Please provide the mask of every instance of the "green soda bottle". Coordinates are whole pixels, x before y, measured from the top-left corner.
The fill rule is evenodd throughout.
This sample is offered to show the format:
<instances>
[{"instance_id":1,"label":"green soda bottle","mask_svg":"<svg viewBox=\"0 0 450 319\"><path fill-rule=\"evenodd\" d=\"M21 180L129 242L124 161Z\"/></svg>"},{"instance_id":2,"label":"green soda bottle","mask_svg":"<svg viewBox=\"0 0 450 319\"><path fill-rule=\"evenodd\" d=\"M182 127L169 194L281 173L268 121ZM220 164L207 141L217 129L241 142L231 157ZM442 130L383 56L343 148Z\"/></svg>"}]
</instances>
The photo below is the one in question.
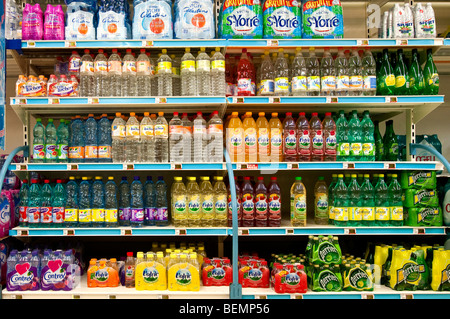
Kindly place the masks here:
<instances>
[{"instance_id":1,"label":"green soda bottle","mask_svg":"<svg viewBox=\"0 0 450 319\"><path fill-rule=\"evenodd\" d=\"M383 139L385 158L385 160L390 161L397 161L398 159L399 148L398 147L398 140L393 127L393 120L388 120L386 123L386 131Z\"/></svg>"},{"instance_id":2,"label":"green soda bottle","mask_svg":"<svg viewBox=\"0 0 450 319\"><path fill-rule=\"evenodd\" d=\"M379 76L377 76L377 86L379 90L379 95L394 95L395 85L395 78L394 71L391 64L389 60L388 49L384 49L383 54L382 63L379 72Z\"/></svg>"},{"instance_id":3,"label":"green soda bottle","mask_svg":"<svg viewBox=\"0 0 450 319\"><path fill-rule=\"evenodd\" d=\"M403 210L402 193L402 189L400 184L397 178L398 174L392 174L392 179L389 185L388 191L389 197L389 208L390 222L391 226L403 226Z\"/></svg>"},{"instance_id":4,"label":"green soda bottle","mask_svg":"<svg viewBox=\"0 0 450 319\"><path fill-rule=\"evenodd\" d=\"M403 49L399 49L397 52L398 57L394 72L395 76L395 94L398 95L406 95L409 93L409 89L408 70L407 68L404 60Z\"/></svg>"},{"instance_id":5,"label":"green soda bottle","mask_svg":"<svg viewBox=\"0 0 450 319\"><path fill-rule=\"evenodd\" d=\"M390 222L389 217L389 207L388 188L384 180L384 174L379 174L378 182L375 188L375 224L378 226L389 226Z\"/></svg>"},{"instance_id":6,"label":"green soda bottle","mask_svg":"<svg viewBox=\"0 0 450 319\"><path fill-rule=\"evenodd\" d=\"M350 183L348 187L348 200L349 204L348 213L348 226L360 226L362 223L362 210L361 212L362 207L361 196L360 197L361 190L359 185L357 181L357 174L351 174L351 179Z\"/></svg>"},{"instance_id":7,"label":"green soda bottle","mask_svg":"<svg viewBox=\"0 0 450 319\"><path fill-rule=\"evenodd\" d=\"M439 76L438 71L435 64L433 60L432 51L431 49L427 49L427 60L424 68L424 72L425 87L424 94L427 95L437 95L439 91Z\"/></svg>"},{"instance_id":8,"label":"green soda bottle","mask_svg":"<svg viewBox=\"0 0 450 319\"><path fill-rule=\"evenodd\" d=\"M328 190L329 198L329 205L328 224L330 225L334 225L334 188L337 182L337 174L332 174L332 181L329 186Z\"/></svg>"},{"instance_id":9,"label":"green soda bottle","mask_svg":"<svg viewBox=\"0 0 450 319\"><path fill-rule=\"evenodd\" d=\"M334 189L334 209L335 213L334 220L334 224L337 226L346 226L348 221L348 190L346 185L344 182L344 174L338 174L338 180Z\"/></svg>"},{"instance_id":10,"label":"green soda bottle","mask_svg":"<svg viewBox=\"0 0 450 319\"><path fill-rule=\"evenodd\" d=\"M383 139L380 132L379 127L379 122L377 121L373 124L375 124L374 132L375 148L375 160L378 161L383 161L384 159L384 148Z\"/></svg>"},{"instance_id":11,"label":"green soda bottle","mask_svg":"<svg viewBox=\"0 0 450 319\"><path fill-rule=\"evenodd\" d=\"M362 209L362 226L374 226L375 222L375 208L374 193L374 189L370 181L370 174L364 174L364 181L361 186L360 192Z\"/></svg>"},{"instance_id":12,"label":"green soda bottle","mask_svg":"<svg viewBox=\"0 0 450 319\"><path fill-rule=\"evenodd\" d=\"M340 110L338 119L336 121L336 134L337 152L336 161L348 161L348 157L350 154L350 145L348 139L348 133L349 129L348 126L348 122L345 116L345 112L342 110Z\"/></svg>"},{"instance_id":13,"label":"green soda bottle","mask_svg":"<svg viewBox=\"0 0 450 319\"><path fill-rule=\"evenodd\" d=\"M373 123L370 117L370 113L367 110L363 112L363 118L361 122L362 132L362 159L360 160L367 161L375 161L375 157L376 151L374 134L375 128Z\"/></svg>"},{"instance_id":14,"label":"green soda bottle","mask_svg":"<svg viewBox=\"0 0 450 319\"><path fill-rule=\"evenodd\" d=\"M349 161L361 161L363 153L362 148L362 130L361 123L358 117L357 111L353 110L348 124L349 128L348 136L350 146L350 150Z\"/></svg>"},{"instance_id":15,"label":"green soda bottle","mask_svg":"<svg viewBox=\"0 0 450 319\"><path fill-rule=\"evenodd\" d=\"M424 93L425 85L424 77L423 72L420 66L419 59L418 50L413 48L412 53L412 59L410 67L408 74L409 74L409 94L412 95L421 95Z\"/></svg>"}]
</instances>

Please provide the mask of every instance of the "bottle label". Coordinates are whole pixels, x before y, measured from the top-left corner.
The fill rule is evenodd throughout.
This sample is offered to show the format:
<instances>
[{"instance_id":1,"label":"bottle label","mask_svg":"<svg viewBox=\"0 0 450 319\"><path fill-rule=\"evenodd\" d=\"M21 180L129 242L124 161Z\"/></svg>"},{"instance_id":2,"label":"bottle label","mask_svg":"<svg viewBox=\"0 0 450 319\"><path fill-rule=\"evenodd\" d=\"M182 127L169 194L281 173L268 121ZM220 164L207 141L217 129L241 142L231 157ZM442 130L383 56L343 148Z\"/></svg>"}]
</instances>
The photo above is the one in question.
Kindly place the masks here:
<instances>
[{"instance_id":1,"label":"bottle label","mask_svg":"<svg viewBox=\"0 0 450 319\"><path fill-rule=\"evenodd\" d=\"M195 61L191 60L186 60L188 61L182 61L181 64L181 70L187 70L191 72L195 72L196 68Z\"/></svg>"},{"instance_id":2,"label":"bottle label","mask_svg":"<svg viewBox=\"0 0 450 319\"><path fill-rule=\"evenodd\" d=\"M140 136L140 128L139 124L137 125L126 125L126 136L132 136L136 137Z\"/></svg>"},{"instance_id":3,"label":"bottle label","mask_svg":"<svg viewBox=\"0 0 450 319\"><path fill-rule=\"evenodd\" d=\"M148 221L152 221L154 220L154 216L156 216L156 208L152 207L152 208L147 207L145 208L144 209L144 219ZM154 212L155 210L155 214Z\"/></svg>"},{"instance_id":4,"label":"bottle label","mask_svg":"<svg viewBox=\"0 0 450 319\"><path fill-rule=\"evenodd\" d=\"M202 218L210 219L214 218L214 207L213 196L211 195L205 195L203 196L202 207L202 214L203 214Z\"/></svg>"},{"instance_id":5,"label":"bottle label","mask_svg":"<svg viewBox=\"0 0 450 319\"><path fill-rule=\"evenodd\" d=\"M361 156L362 154L362 144L360 143L351 143L350 148L350 155L355 156Z\"/></svg>"},{"instance_id":6,"label":"bottle label","mask_svg":"<svg viewBox=\"0 0 450 319\"><path fill-rule=\"evenodd\" d=\"M336 87L336 80L335 76L323 76L321 79L321 87L323 91L334 91Z\"/></svg>"},{"instance_id":7,"label":"bottle label","mask_svg":"<svg viewBox=\"0 0 450 319\"><path fill-rule=\"evenodd\" d=\"M428 80L428 86L435 86L439 87L439 75L437 73L433 73Z\"/></svg>"},{"instance_id":8,"label":"bottle label","mask_svg":"<svg viewBox=\"0 0 450 319\"><path fill-rule=\"evenodd\" d=\"M253 128L249 128L244 131L245 153L249 155L254 156L257 154L257 134L255 129Z\"/></svg>"},{"instance_id":9,"label":"bottle label","mask_svg":"<svg viewBox=\"0 0 450 319\"><path fill-rule=\"evenodd\" d=\"M329 207L328 216L329 216L328 218L333 221L335 218L334 206L330 205Z\"/></svg>"},{"instance_id":10,"label":"bottle label","mask_svg":"<svg viewBox=\"0 0 450 319\"><path fill-rule=\"evenodd\" d=\"M85 159L93 159L98 158L98 146L85 146Z\"/></svg>"},{"instance_id":11,"label":"bottle label","mask_svg":"<svg viewBox=\"0 0 450 319\"><path fill-rule=\"evenodd\" d=\"M363 143L362 146L363 155L366 156L374 156L375 154L375 148L373 143Z\"/></svg>"},{"instance_id":12,"label":"bottle label","mask_svg":"<svg viewBox=\"0 0 450 319\"><path fill-rule=\"evenodd\" d=\"M389 219L389 207L376 207L375 210L375 219L378 221L388 221Z\"/></svg>"},{"instance_id":13,"label":"bottle label","mask_svg":"<svg viewBox=\"0 0 450 319\"><path fill-rule=\"evenodd\" d=\"M349 218L348 217L349 214L348 207L334 207L334 220L337 221L348 221Z\"/></svg>"},{"instance_id":14,"label":"bottle label","mask_svg":"<svg viewBox=\"0 0 450 319\"><path fill-rule=\"evenodd\" d=\"M269 197L268 201L269 215L269 219L272 220L281 220L281 198L280 194L270 194Z\"/></svg>"},{"instance_id":15,"label":"bottle label","mask_svg":"<svg viewBox=\"0 0 450 319\"><path fill-rule=\"evenodd\" d=\"M157 208L157 213L155 219L157 221L168 221L168 208L166 207L159 207L161 208Z\"/></svg>"},{"instance_id":16,"label":"bottle label","mask_svg":"<svg viewBox=\"0 0 450 319\"><path fill-rule=\"evenodd\" d=\"M38 159L43 160L45 157L45 146L42 144L34 144L33 147L33 159Z\"/></svg>"},{"instance_id":17,"label":"bottle label","mask_svg":"<svg viewBox=\"0 0 450 319\"><path fill-rule=\"evenodd\" d=\"M227 132L229 135L228 141L230 152L230 156L234 155L232 156L240 155L244 154L243 141L243 137L244 133L242 128L229 128L228 127Z\"/></svg>"},{"instance_id":18,"label":"bottle label","mask_svg":"<svg viewBox=\"0 0 450 319\"><path fill-rule=\"evenodd\" d=\"M353 90L362 90L363 86L363 80L362 76L358 75L356 76L350 76L350 89Z\"/></svg>"},{"instance_id":19,"label":"bottle label","mask_svg":"<svg viewBox=\"0 0 450 319\"><path fill-rule=\"evenodd\" d=\"M35 224L39 223L40 221L40 207L28 207L27 209L28 223Z\"/></svg>"},{"instance_id":20,"label":"bottle label","mask_svg":"<svg viewBox=\"0 0 450 319\"><path fill-rule=\"evenodd\" d=\"M350 86L350 80L348 75L341 75L336 77L336 89L339 90L348 90Z\"/></svg>"},{"instance_id":21,"label":"bottle label","mask_svg":"<svg viewBox=\"0 0 450 319\"><path fill-rule=\"evenodd\" d=\"M174 195L173 198L173 218L177 220L183 220L187 219L186 212L186 206L187 208L186 201L186 196L184 195Z\"/></svg>"},{"instance_id":22,"label":"bottle label","mask_svg":"<svg viewBox=\"0 0 450 319\"><path fill-rule=\"evenodd\" d=\"M320 77L318 76L308 76L307 79L308 91L320 91Z\"/></svg>"},{"instance_id":23,"label":"bottle label","mask_svg":"<svg viewBox=\"0 0 450 319\"><path fill-rule=\"evenodd\" d=\"M92 209L92 221L95 222L104 222L105 218L105 213L104 209L100 208L98 209Z\"/></svg>"},{"instance_id":24,"label":"bottle label","mask_svg":"<svg viewBox=\"0 0 450 319\"><path fill-rule=\"evenodd\" d=\"M237 210L238 219L240 220L242 219L241 208L241 200L240 198L236 198L236 202ZM228 195L228 219L231 220L232 218L232 206L231 195Z\"/></svg>"},{"instance_id":25,"label":"bottle label","mask_svg":"<svg viewBox=\"0 0 450 319\"><path fill-rule=\"evenodd\" d=\"M69 158L72 159L84 159L85 155L85 148L80 146L76 146L72 147L69 147Z\"/></svg>"},{"instance_id":26,"label":"bottle label","mask_svg":"<svg viewBox=\"0 0 450 319\"><path fill-rule=\"evenodd\" d=\"M136 64L136 72L138 72L146 74L150 74L150 62L148 61L138 61Z\"/></svg>"},{"instance_id":27,"label":"bottle label","mask_svg":"<svg viewBox=\"0 0 450 319\"><path fill-rule=\"evenodd\" d=\"M90 223L92 220L92 213L91 209L79 209L78 212L78 219L80 223Z\"/></svg>"},{"instance_id":28,"label":"bottle label","mask_svg":"<svg viewBox=\"0 0 450 319\"><path fill-rule=\"evenodd\" d=\"M392 154L398 154L398 143L392 143L389 148L389 153Z\"/></svg>"},{"instance_id":29,"label":"bottle label","mask_svg":"<svg viewBox=\"0 0 450 319\"><path fill-rule=\"evenodd\" d=\"M68 150L69 148L67 144L58 144L57 149L57 154L58 152L57 158L60 160L64 160L68 159Z\"/></svg>"},{"instance_id":30,"label":"bottle label","mask_svg":"<svg viewBox=\"0 0 450 319\"><path fill-rule=\"evenodd\" d=\"M403 221L403 206L394 206L389 208L390 212L390 220L397 221Z\"/></svg>"},{"instance_id":31,"label":"bottle label","mask_svg":"<svg viewBox=\"0 0 450 319\"><path fill-rule=\"evenodd\" d=\"M131 211L131 216L130 221L135 222L143 222L144 220L144 209L142 208L132 208Z\"/></svg>"},{"instance_id":32,"label":"bottle label","mask_svg":"<svg viewBox=\"0 0 450 319\"><path fill-rule=\"evenodd\" d=\"M105 61L94 61L94 72L107 72L108 70L107 62Z\"/></svg>"},{"instance_id":33,"label":"bottle label","mask_svg":"<svg viewBox=\"0 0 450 319\"><path fill-rule=\"evenodd\" d=\"M74 73L79 71L80 69L81 62L81 58L77 57L73 57L69 59L69 64L68 68L69 72L70 72Z\"/></svg>"},{"instance_id":34,"label":"bottle label","mask_svg":"<svg viewBox=\"0 0 450 319\"><path fill-rule=\"evenodd\" d=\"M194 195L190 197L190 199L188 205L189 218L192 219L200 219L201 208L200 205L200 196L198 195Z\"/></svg>"},{"instance_id":35,"label":"bottle label","mask_svg":"<svg viewBox=\"0 0 450 319\"><path fill-rule=\"evenodd\" d=\"M352 221L360 221L363 219L362 214L362 209L359 207L349 207L348 210L349 220Z\"/></svg>"},{"instance_id":36,"label":"bottle label","mask_svg":"<svg viewBox=\"0 0 450 319\"><path fill-rule=\"evenodd\" d=\"M269 154L270 141L269 136L269 132L267 128L259 128L258 131L258 154L261 156L268 156Z\"/></svg>"},{"instance_id":37,"label":"bottle label","mask_svg":"<svg viewBox=\"0 0 450 319\"><path fill-rule=\"evenodd\" d=\"M77 222L78 220L78 209L74 208L65 208L65 212L64 221L67 222Z\"/></svg>"},{"instance_id":38,"label":"bottle label","mask_svg":"<svg viewBox=\"0 0 450 319\"><path fill-rule=\"evenodd\" d=\"M80 73L88 73L93 74L94 72L94 65L93 61L83 61L81 64Z\"/></svg>"},{"instance_id":39,"label":"bottle label","mask_svg":"<svg viewBox=\"0 0 450 319\"><path fill-rule=\"evenodd\" d=\"M118 212L119 214L119 220L122 221L129 221L131 217L131 209L129 208L119 208Z\"/></svg>"},{"instance_id":40,"label":"bottle label","mask_svg":"<svg viewBox=\"0 0 450 319\"><path fill-rule=\"evenodd\" d=\"M154 126L154 133L155 137L168 138L168 125L158 124Z\"/></svg>"},{"instance_id":41,"label":"bottle label","mask_svg":"<svg viewBox=\"0 0 450 319\"><path fill-rule=\"evenodd\" d=\"M317 193L315 197L315 217L324 219L328 219L328 214L329 210L328 205L328 194L324 193Z\"/></svg>"},{"instance_id":42,"label":"bottle label","mask_svg":"<svg viewBox=\"0 0 450 319\"><path fill-rule=\"evenodd\" d=\"M292 78L292 84L291 82L293 92L297 92L301 91L302 92L306 92L307 90L307 77L305 76L298 76Z\"/></svg>"},{"instance_id":43,"label":"bottle label","mask_svg":"<svg viewBox=\"0 0 450 319\"><path fill-rule=\"evenodd\" d=\"M301 155L310 155L311 153L311 144L310 131L308 130L299 130L298 135L299 135L298 140L298 154Z\"/></svg>"},{"instance_id":44,"label":"bottle label","mask_svg":"<svg viewBox=\"0 0 450 319\"><path fill-rule=\"evenodd\" d=\"M172 63L170 62L158 62L157 69L157 74L168 73L170 74L172 71Z\"/></svg>"},{"instance_id":45,"label":"bottle label","mask_svg":"<svg viewBox=\"0 0 450 319\"><path fill-rule=\"evenodd\" d=\"M112 153L111 146L107 145L103 146L99 146L98 149L98 158L101 159L108 159L112 158Z\"/></svg>"},{"instance_id":46,"label":"bottle label","mask_svg":"<svg viewBox=\"0 0 450 319\"><path fill-rule=\"evenodd\" d=\"M108 72L113 72L121 74L122 70L122 63L119 61L108 61L107 65L108 67Z\"/></svg>"},{"instance_id":47,"label":"bottle label","mask_svg":"<svg viewBox=\"0 0 450 319\"><path fill-rule=\"evenodd\" d=\"M220 134L222 137L223 133L223 124L211 124L208 126L207 133L210 134ZM185 127L185 129L189 129L187 128Z\"/></svg>"},{"instance_id":48,"label":"bottle label","mask_svg":"<svg viewBox=\"0 0 450 319\"><path fill-rule=\"evenodd\" d=\"M227 196L225 195L218 195L216 199L215 205L215 209L216 217L217 218L220 216L226 216L227 214Z\"/></svg>"},{"instance_id":49,"label":"bottle label","mask_svg":"<svg viewBox=\"0 0 450 319\"><path fill-rule=\"evenodd\" d=\"M396 88L400 88L405 86L406 84L406 77L402 75L396 77L395 86Z\"/></svg>"},{"instance_id":50,"label":"bottle label","mask_svg":"<svg viewBox=\"0 0 450 319\"><path fill-rule=\"evenodd\" d=\"M154 132L153 125L149 125L145 124L146 125L140 125L140 134L141 136L145 136L149 137L154 136Z\"/></svg>"},{"instance_id":51,"label":"bottle label","mask_svg":"<svg viewBox=\"0 0 450 319\"><path fill-rule=\"evenodd\" d=\"M27 207L25 206L20 206L19 209L19 221L24 223L28 222Z\"/></svg>"},{"instance_id":52,"label":"bottle label","mask_svg":"<svg viewBox=\"0 0 450 319\"><path fill-rule=\"evenodd\" d=\"M282 140L283 142L281 130L278 128L272 128L271 131L271 151L272 161L274 160L278 161L278 158L275 158L282 154Z\"/></svg>"},{"instance_id":53,"label":"bottle label","mask_svg":"<svg viewBox=\"0 0 450 319\"><path fill-rule=\"evenodd\" d=\"M275 85L274 92L277 93L288 93L289 91L289 79L286 77L277 77L279 78L275 78Z\"/></svg>"},{"instance_id":54,"label":"bottle label","mask_svg":"<svg viewBox=\"0 0 450 319\"><path fill-rule=\"evenodd\" d=\"M250 94L254 94L254 92L252 84L252 79L248 78L239 78L238 81L237 85L237 89L238 95L241 94L246 95Z\"/></svg>"},{"instance_id":55,"label":"bottle label","mask_svg":"<svg viewBox=\"0 0 450 319\"><path fill-rule=\"evenodd\" d=\"M297 194L293 196L291 196L291 222L292 220L301 221L306 221L307 209L306 195L302 194Z\"/></svg>"},{"instance_id":56,"label":"bottle label","mask_svg":"<svg viewBox=\"0 0 450 319\"><path fill-rule=\"evenodd\" d=\"M328 132L328 136L326 136L325 143L325 147L324 151L325 155L336 155L337 141L336 136L336 132L333 130L332 130Z\"/></svg>"},{"instance_id":57,"label":"bottle label","mask_svg":"<svg viewBox=\"0 0 450 319\"><path fill-rule=\"evenodd\" d=\"M373 221L375 220L374 207L362 207L361 210L362 220L367 221Z\"/></svg>"},{"instance_id":58,"label":"bottle label","mask_svg":"<svg viewBox=\"0 0 450 319\"><path fill-rule=\"evenodd\" d=\"M392 74L390 74L386 76L384 81L386 86L391 86L391 87L395 86L396 82L396 79L394 75Z\"/></svg>"},{"instance_id":59,"label":"bottle label","mask_svg":"<svg viewBox=\"0 0 450 319\"><path fill-rule=\"evenodd\" d=\"M285 151L283 152L287 155L296 155L297 143L296 131L294 130L286 130L285 133L284 141L284 145Z\"/></svg>"},{"instance_id":60,"label":"bottle label","mask_svg":"<svg viewBox=\"0 0 450 319\"><path fill-rule=\"evenodd\" d=\"M53 207L52 210L52 219L54 224L62 224L65 220L65 207Z\"/></svg>"},{"instance_id":61,"label":"bottle label","mask_svg":"<svg viewBox=\"0 0 450 319\"><path fill-rule=\"evenodd\" d=\"M350 154L350 144L348 143L339 143L338 148L338 155L341 156L349 156Z\"/></svg>"},{"instance_id":62,"label":"bottle label","mask_svg":"<svg viewBox=\"0 0 450 319\"><path fill-rule=\"evenodd\" d=\"M112 128L112 137L125 137L126 135L126 130L125 125L113 125Z\"/></svg>"},{"instance_id":63,"label":"bottle label","mask_svg":"<svg viewBox=\"0 0 450 319\"><path fill-rule=\"evenodd\" d=\"M52 160L57 159L57 149L55 144L46 144L45 148L46 150L45 155L45 159L49 159Z\"/></svg>"},{"instance_id":64,"label":"bottle label","mask_svg":"<svg viewBox=\"0 0 450 319\"><path fill-rule=\"evenodd\" d=\"M223 60L215 60L211 62L211 68L217 70L224 72L225 72L225 61Z\"/></svg>"},{"instance_id":65,"label":"bottle label","mask_svg":"<svg viewBox=\"0 0 450 319\"><path fill-rule=\"evenodd\" d=\"M257 194L255 198L255 219L260 220L267 220L268 216L267 214L268 210L268 205L267 198L266 194Z\"/></svg>"},{"instance_id":66,"label":"bottle label","mask_svg":"<svg viewBox=\"0 0 450 319\"><path fill-rule=\"evenodd\" d=\"M49 224L52 223L52 207L40 207L40 222L45 224Z\"/></svg>"},{"instance_id":67,"label":"bottle label","mask_svg":"<svg viewBox=\"0 0 450 319\"><path fill-rule=\"evenodd\" d=\"M322 130L317 130L314 135L312 132L312 154L320 155L323 154L323 147L324 143L323 134Z\"/></svg>"},{"instance_id":68,"label":"bottle label","mask_svg":"<svg viewBox=\"0 0 450 319\"><path fill-rule=\"evenodd\" d=\"M253 194L247 193L243 195L242 198L243 219L248 220L252 220L254 219L255 209L254 197Z\"/></svg>"},{"instance_id":69,"label":"bottle label","mask_svg":"<svg viewBox=\"0 0 450 319\"><path fill-rule=\"evenodd\" d=\"M135 61L124 61L122 67L122 73L135 73L136 71L136 65Z\"/></svg>"},{"instance_id":70,"label":"bottle label","mask_svg":"<svg viewBox=\"0 0 450 319\"><path fill-rule=\"evenodd\" d=\"M367 90L372 89L376 89L376 76L372 75L365 75L363 79L364 85L364 89Z\"/></svg>"},{"instance_id":71,"label":"bottle label","mask_svg":"<svg viewBox=\"0 0 450 319\"><path fill-rule=\"evenodd\" d=\"M273 80L269 79L266 79L261 81L260 93L263 95L274 93L275 87L275 83Z\"/></svg>"},{"instance_id":72,"label":"bottle label","mask_svg":"<svg viewBox=\"0 0 450 319\"><path fill-rule=\"evenodd\" d=\"M197 72L200 71L206 72L210 72L211 67L211 63L210 60L200 60L196 61L196 66Z\"/></svg>"}]
</instances>

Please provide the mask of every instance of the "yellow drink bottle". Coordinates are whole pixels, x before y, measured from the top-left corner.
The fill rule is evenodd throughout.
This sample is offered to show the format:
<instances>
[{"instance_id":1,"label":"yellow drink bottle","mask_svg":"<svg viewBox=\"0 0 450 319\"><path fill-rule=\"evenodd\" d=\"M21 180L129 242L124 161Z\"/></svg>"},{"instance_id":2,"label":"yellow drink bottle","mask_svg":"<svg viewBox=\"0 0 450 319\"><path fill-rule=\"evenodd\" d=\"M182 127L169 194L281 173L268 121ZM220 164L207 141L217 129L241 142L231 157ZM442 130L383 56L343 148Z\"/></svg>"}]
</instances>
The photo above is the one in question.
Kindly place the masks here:
<instances>
[{"instance_id":1,"label":"yellow drink bottle","mask_svg":"<svg viewBox=\"0 0 450 319\"><path fill-rule=\"evenodd\" d=\"M245 118L243 122L244 134L245 156L245 162L253 162L253 163L257 162L257 130L256 123L252 116L252 112L248 112L245 114Z\"/></svg>"},{"instance_id":2,"label":"yellow drink bottle","mask_svg":"<svg viewBox=\"0 0 450 319\"><path fill-rule=\"evenodd\" d=\"M188 204L188 213L189 227L199 227L201 224L202 211L201 208L201 196L200 189L196 181L196 177L188 177L188 182L186 186L187 190Z\"/></svg>"},{"instance_id":3,"label":"yellow drink bottle","mask_svg":"<svg viewBox=\"0 0 450 319\"><path fill-rule=\"evenodd\" d=\"M201 227L213 227L215 219L215 211L214 207L215 199L213 188L208 176L202 176L201 178L202 182L200 183L201 203Z\"/></svg>"},{"instance_id":4,"label":"yellow drink bottle","mask_svg":"<svg viewBox=\"0 0 450 319\"><path fill-rule=\"evenodd\" d=\"M270 134L270 161L277 163L283 161L282 142L283 141L282 132L283 132L282 123L278 117L278 113L272 113L272 116L269 122Z\"/></svg>"},{"instance_id":5,"label":"yellow drink bottle","mask_svg":"<svg viewBox=\"0 0 450 319\"><path fill-rule=\"evenodd\" d=\"M259 112L258 115L259 116L256 122L257 130L257 146L258 162L270 162L270 129L269 122L266 118L264 112Z\"/></svg>"},{"instance_id":6,"label":"yellow drink bottle","mask_svg":"<svg viewBox=\"0 0 450 319\"><path fill-rule=\"evenodd\" d=\"M244 139L244 129L243 124L239 117L237 112L233 112L230 119L228 123L226 135L227 136L226 141L227 150L230 157L231 162L244 162L245 158Z\"/></svg>"}]
</instances>

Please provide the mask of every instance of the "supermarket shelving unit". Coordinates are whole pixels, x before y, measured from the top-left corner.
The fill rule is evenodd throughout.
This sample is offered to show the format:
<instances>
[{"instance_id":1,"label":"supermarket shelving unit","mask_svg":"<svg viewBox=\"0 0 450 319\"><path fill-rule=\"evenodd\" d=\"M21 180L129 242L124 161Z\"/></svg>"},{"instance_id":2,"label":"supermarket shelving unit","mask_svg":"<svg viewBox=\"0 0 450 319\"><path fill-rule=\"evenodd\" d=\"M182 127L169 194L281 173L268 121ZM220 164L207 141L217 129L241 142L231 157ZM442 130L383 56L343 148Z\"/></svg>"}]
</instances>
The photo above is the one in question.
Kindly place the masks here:
<instances>
[{"instance_id":1,"label":"supermarket shelving unit","mask_svg":"<svg viewBox=\"0 0 450 319\"><path fill-rule=\"evenodd\" d=\"M318 171L351 171L360 170L377 172L381 171L398 172L402 170L443 170L441 162L415 162L414 152L410 152L410 145L415 143L415 124L445 101L443 95L431 96L283 97L143 97L123 98L119 97L21 98L11 98L10 104L23 123L23 147L17 150L22 151L31 145L32 118L65 118L70 115L93 113L160 111L167 113L178 111L193 113L200 110L206 113L217 110L222 117L233 111L308 111L369 110L374 119L383 121L402 113L406 113L407 162L340 162L276 163L231 163L226 153L224 163L113 163L103 164L71 163L41 164L31 163L25 151L25 163L10 164L9 168L22 178L33 172L43 172L99 174L141 173L150 171L197 174L201 171L208 173L217 172L228 175L231 191L235 190L233 173L237 172ZM306 227L293 227L285 220L280 227L266 228L255 227L249 228L237 227L236 203L233 199L233 227L201 228L149 227L135 228L126 227L108 228L36 228L18 227L10 231L10 235L20 239L27 239L35 237L65 237L78 238L86 236L136 237L143 236L206 236L223 238L232 236L234 282L231 287L202 287L200 292L144 292L122 287L87 289L84 279L79 287L69 292L57 292L29 291L13 292L3 291L3 298L146 298L187 298L322 299L422 299L432 298L450 299L450 293L427 291L399 292L384 288L377 288L372 292L356 292L289 294L276 294L272 289L259 289L241 288L237 281L238 237L302 236L328 234L348 236L357 235L428 235L439 236L446 235L447 227L343 227L310 225ZM178 40L148 41L131 40L119 41L7 41L7 47L21 54L23 59L45 53L66 50L68 54L74 49L143 48L151 51L166 48L179 54L184 47L221 47L223 52L238 53L245 47L251 52L261 53L265 50L275 50L282 47L288 52L296 47L314 47L320 50L325 47L369 47L375 50L385 48L424 49L431 48L435 52L450 45L449 41L441 39L364 39L314 40L301 39L297 40L234 40L182 41ZM29 70L30 62L24 66Z\"/></svg>"}]
</instances>

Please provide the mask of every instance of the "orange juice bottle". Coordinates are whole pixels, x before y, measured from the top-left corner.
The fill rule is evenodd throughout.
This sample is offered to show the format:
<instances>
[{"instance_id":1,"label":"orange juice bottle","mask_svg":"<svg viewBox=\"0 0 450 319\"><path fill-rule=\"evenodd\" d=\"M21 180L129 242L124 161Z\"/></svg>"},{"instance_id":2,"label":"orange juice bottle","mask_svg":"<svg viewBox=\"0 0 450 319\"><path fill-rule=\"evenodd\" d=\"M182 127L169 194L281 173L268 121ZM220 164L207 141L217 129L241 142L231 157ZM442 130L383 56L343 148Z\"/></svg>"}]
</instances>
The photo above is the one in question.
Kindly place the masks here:
<instances>
[{"instance_id":1,"label":"orange juice bottle","mask_svg":"<svg viewBox=\"0 0 450 319\"><path fill-rule=\"evenodd\" d=\"M230 119L228 123L226 135L227 136L226 143L228 153L230 157L231 162L244 162L245 157L244 140L244 128L242 122L238 116L238 112L233 112Z\"/></svg>"},{"instance_id":2,"label":"orange juice bottle","mask_svg":"<svg viewBox=\"0 0 450 319\"><path fill-rule=\"evenodd\" d=\"M91 259L89 265L87 273L87 283L88 287L97 287L97 284L95 280L95 275L98 269L97 262L97 260L95 259Z\"/></svg>"},{"instance_id":3,"label":"orange juice bottle","mask_svg":"<svg viewBox=\"0 0 450 319\"><path fill-rule=\"evenodd\" d=\"M270 134L270 162L283 162L282 141L283 141L282 132L283 130L281 121L278 117L278 113L274 112L276 113L272 113L272 116L269 122Z\"/></svg>"},{"instance_id":4,"label":"orange juice bottle","mask_svg":"<svg viewBox=\"0 0 450 319\"><path fill-rule=\"evenodd\" d=\"M259 112L259 116L256 122L257 130L257 144L258 148L257 152L258 154L258 162L270 162L270 130L269 123L265 116L265 112Z\"/></svg>"},{"instance_id":5,"label":"orange juice bottle","mask_svg":"<svg viewBox=\"0 0 450 319\"><path fill-rule=\"evenodd\" d=\"M109 267L106 265L107 261L103 259L99 260L99 265L97 270L95 273L94 281L96 282L96 286L99 287L107 287L109 286L110 278L110 274Z\"/></svg>"},{"instance_id":6,"label":"orange juice bottle","mask_svg":"<svg viewBox=\"0 0 450 319\"><path fill-rule=\"evenodd\" d=\"M245 162L253 162L253 163L257 162L257 156L258 152L257 143L257 128L256 123L252 116L252 112L246 112L244 122L243 120L244 133L245 155Z\"/></svg>"}]
</instances>

